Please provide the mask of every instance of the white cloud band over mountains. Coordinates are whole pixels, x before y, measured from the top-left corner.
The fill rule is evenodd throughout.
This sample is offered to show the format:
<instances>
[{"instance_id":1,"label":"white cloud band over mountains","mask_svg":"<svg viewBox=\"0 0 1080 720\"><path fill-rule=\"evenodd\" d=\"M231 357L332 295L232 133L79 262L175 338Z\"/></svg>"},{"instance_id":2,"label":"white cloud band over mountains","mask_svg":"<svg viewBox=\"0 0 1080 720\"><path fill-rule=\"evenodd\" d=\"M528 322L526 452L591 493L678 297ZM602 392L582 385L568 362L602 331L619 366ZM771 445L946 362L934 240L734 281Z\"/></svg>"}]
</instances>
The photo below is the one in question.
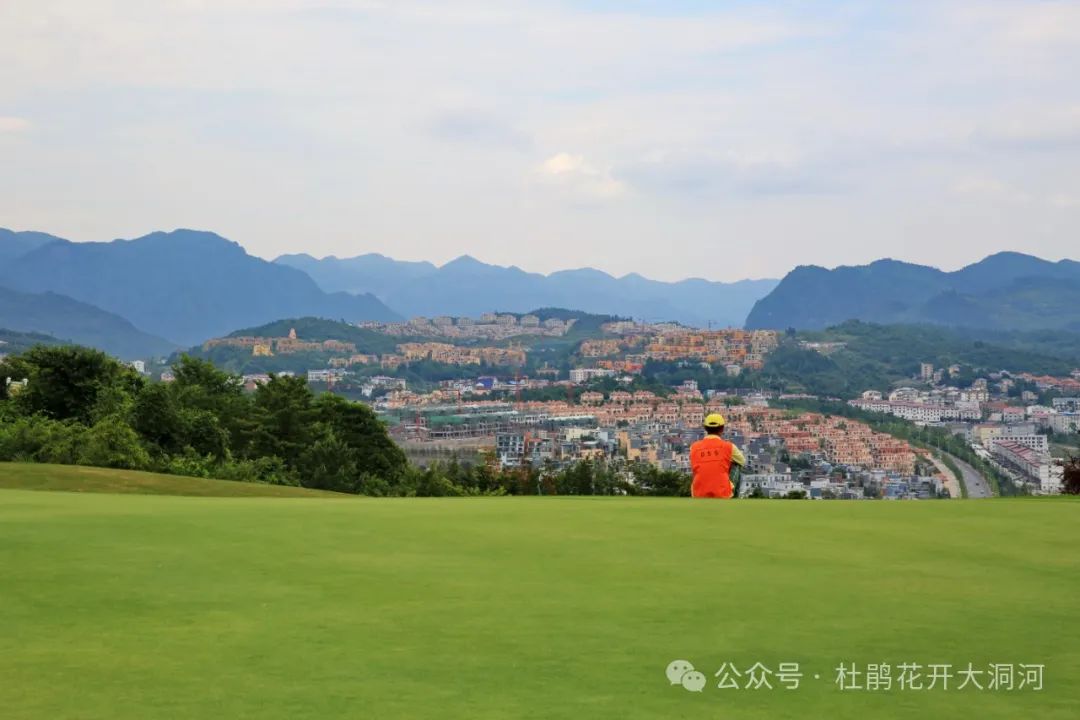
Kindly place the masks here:
<instances>
[{"instance_id":1,"label":"white cloud band over mountains","mask_svg":"<svg viewBox=\"0 0 1080 720\"><path fill-rule=\"evenodd\" d=\"M639 270L668 280L699 274L718 280L781 275L795 264L856 264L885 255L954 268L976 255L1010 248L1053 258L1070 254L1080 225L1080 120L1080 6L1072 2L1004 0L707 3L699 0L385 0L189 0L84 2L80 0L8 0L0 5L0 214L7 226L50 229L78 239L110 239L157 227L197 226L218 229L266 257L301 248L315 255L377 252L438 262L463 254L544 271L587 264L618 274Z\"/></svg>"}]
</instances>

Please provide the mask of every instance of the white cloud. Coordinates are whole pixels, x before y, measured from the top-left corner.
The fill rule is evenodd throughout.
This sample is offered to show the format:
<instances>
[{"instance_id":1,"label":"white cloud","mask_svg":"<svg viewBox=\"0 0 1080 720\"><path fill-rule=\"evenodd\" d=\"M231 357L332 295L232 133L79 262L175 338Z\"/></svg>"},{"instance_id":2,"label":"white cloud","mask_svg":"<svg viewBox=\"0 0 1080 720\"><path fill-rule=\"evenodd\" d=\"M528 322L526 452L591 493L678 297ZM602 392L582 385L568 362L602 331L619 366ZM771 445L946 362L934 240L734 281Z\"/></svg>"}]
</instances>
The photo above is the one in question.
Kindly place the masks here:
<instances>
[{"instance_id":1,"label":"white cloud","mask_svg":"<svg viewBox=\"0 0 1080 720\"><path fill-rule=\"evenodd\" d=\"M1080 194L1070 194L1061 192L1057 192L1050 195L1047 199L1048 203L1055 208L1064 209L1068 209L1080 207Z\"/></svg>"},{"instance_id":2,"label":"white cloud","mask_svg":"<svg viewBox=\"0 0 1080 720\"><path fill-rule=\"evenodd\" d=\"M949 189L958 196L965 196L971 199L992 201L995 205L1005 202L1020 205L1042 206L1054 209L1065 210L1080 207L1080 194L1053 189L1026 189L998 178L984 175L972 175L959 178L953 182Z\"/></svg>"},{"instance_id":3,"label":"white cloud","mask_svg":"<svg viewBox=\"0 0 1080 720\"><path fill-rule=\"evenodd\" d=\"M995 38L1022 45L1047 46L1059 43L1063 44L1080 42L1080 6L1070 0L1040 0L1036 2L991 0L982 0L957 3L953 3L955 20L969 26L974 24L994 34Z\"/></svg>"},{"instance_id":4,"label":"white cloud","mask_svg":"<svg viewBox=\"0 0 1080 720\"><path fill-rule=\"evenodd\" d=\"M990 198L997 200L1007 200L1017 202L1028 202L1032 199L1029 194L1020 190L997 178L981 175L971 175L956 179L951 185L950 190L957 195Z\"/></svg>"},{"instance_id":5,"label":"white cloud","mask_svg":"<svg viewBox=\"0 0 1080 720\"><path fill-rule=\"evenodd\" d=\"M221 230L265 257L299 249L341 256L369 251L438 262L463 253L546 272L571 263L675 278L697 273L716 278L781 274L795 263L851 263L896 254L955 266L1024 238L1031 253L1068 255L1080 226L1075 169L1080 166L1080 89L1073 68L1080 67L1080 3L1009 0L838 3L562 2L514 0L0 0L0 114L26 116L0 120L5 172L0 174L0 214L10 224L95 240L130 235L160 227L197 226ZM655 253L672 236L689 245L730 244L727 260L702 270L686 253Z\"/></svg>"},{"instance_id":6,"label":"white cloud","mask_svg":"<svg viewBox=\"0 0 1080 720\"><path fill-rule=\"evenodd\" d=\"M569 189L582 196L600 199L611 199L622 195L626 190L625 184L612 176L610 169L595 167L582 156L561 152L550 157L542 163L538 169L542 177L547 181Z\"/></svg>"},{"instance_id":7,"label":"white cloud","mask_svg":"<svg viewBox=\"0 0 1080 720\"><path fill-rule=\"evenodd\" d=\"M0 116L0 133L13 133L25 131L30 127L29 121L23 118L7 116Z\"/></svg>"}]
</instances>

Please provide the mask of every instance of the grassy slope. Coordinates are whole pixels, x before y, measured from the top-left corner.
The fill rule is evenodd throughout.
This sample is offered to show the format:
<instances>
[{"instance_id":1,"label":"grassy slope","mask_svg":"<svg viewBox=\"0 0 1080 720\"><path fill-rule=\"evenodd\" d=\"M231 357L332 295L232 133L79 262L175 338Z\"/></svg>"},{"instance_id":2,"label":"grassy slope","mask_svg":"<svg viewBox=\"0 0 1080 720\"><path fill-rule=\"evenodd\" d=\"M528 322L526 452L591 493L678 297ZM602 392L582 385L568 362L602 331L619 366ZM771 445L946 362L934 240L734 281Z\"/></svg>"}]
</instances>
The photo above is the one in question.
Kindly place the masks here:
<instances>
[{"instance_id":1,"label":"grassy slope","mask_svg":"<svg viewBox=\"0 0 1080 720\"><path fill-rule=\"evenodd\" d=\"M18 463L0 463L0 489L46 490L80 492L228 497L350 497L342 494L291 487L207 479L89 467Z\"/></svg>"},{"instance_id":2,"label":"grassy slope","mask_svg":"<svg viewBox=\"0 0 1080 720\"><path fill-rule=\"evenodd\" d=\"M696 503L685 500L511 498L448 500L281 501L0 492L0 716L6 718L377 718L600 718L947 717L1072 719L1080 699L1080 626L1073 622L1080 585L1080 559L1063 542L1080 520L1080 502L1024 499L975 502L780 502ZM833 668L840 662L1038 662L1047 664L1045 691L842 693L832 684ZM676 657L691 660L710 677L722 662L801 662L808 678L800 691L689 691L667 685L663 668Z\"/></svg>"}]
</instances>

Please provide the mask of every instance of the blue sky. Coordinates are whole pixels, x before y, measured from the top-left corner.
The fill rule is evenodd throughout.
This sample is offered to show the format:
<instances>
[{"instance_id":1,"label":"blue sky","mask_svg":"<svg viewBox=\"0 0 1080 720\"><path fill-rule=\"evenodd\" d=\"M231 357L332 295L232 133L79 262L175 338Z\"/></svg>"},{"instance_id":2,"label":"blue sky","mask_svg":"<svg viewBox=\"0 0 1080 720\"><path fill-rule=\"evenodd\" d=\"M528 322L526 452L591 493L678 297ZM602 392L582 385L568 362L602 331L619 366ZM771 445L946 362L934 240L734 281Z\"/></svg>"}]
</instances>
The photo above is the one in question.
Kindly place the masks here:
<instances>
[{"instance_id":1,"label":"blue sky","mask_svg":"<svg viewBox=\"0 0 1080 720\"><path fill-rule=\"evenodd\" d=\"M796 264L856 264L887 256L953 269L1000 249L1020 250L1051 258L1074 256L1080 209L1080 3L957 0L890 2L525 1L299 0L6 0L0 14L0 226L50 231L77 240L102 240L183 226L216 230L266 258L288 251L345 256L369 252L442 262L462 254L539 271L585 266L668 279L697 276L723 280L781 275Z\"/></svg>"}]
</instances>

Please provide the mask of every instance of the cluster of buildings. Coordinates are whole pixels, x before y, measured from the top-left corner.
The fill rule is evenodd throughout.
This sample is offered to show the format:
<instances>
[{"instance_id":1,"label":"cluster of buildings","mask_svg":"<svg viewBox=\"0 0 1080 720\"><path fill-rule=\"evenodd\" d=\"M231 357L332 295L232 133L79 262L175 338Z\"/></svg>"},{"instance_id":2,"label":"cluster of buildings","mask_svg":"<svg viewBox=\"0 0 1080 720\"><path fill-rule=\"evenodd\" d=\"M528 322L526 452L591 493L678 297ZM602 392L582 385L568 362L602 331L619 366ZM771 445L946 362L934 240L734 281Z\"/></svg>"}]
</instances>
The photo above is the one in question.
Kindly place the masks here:
<instances>
[{"instance_id":1,"label":"cluster of buildings","mask_svg":"<svg viewBox=\"0 0 1080 720\"><path fill-rule=\"evenodd\" d=\"M665 361L694 360L714 365L736 365L750 369L761 369L767 354L776 348L779 342L779 332L767 330L754 330L727 329L712 331L683 330L658 334L650 338L644 349L646 359Z\"/></svg>"},{"instance_id":2,"label":"cluster of buildings","mask_svg":"<svg viewBox=\"0 0 1080 720\"><path fill-rule=\"evenodd\" d=\"M423 360L429 360L446 364L460 365L523 366L526 361L526 350L516 347L499 347L483 346L479 347L461 346L436 342L416 342L397 345L398 357L405 363Z\"/></svg>"},{"instance_id":3,"label":"cluster of buildings","mask_svg":"<svg viewBox=\"0 0 1080 720\"><path fill-rule=\"evenodd\" d=\"M966 392L955 390L942 390L920 391L907 386L893 391L886 396L880 391L870 390L863 393L860 399L849 401L852 406L866 411L885 413L917 423L938 423L950 420L979 420L983 416L979 398L989 398L985 391Z\"/></svg>"},{"instance_id":4,"label":"cluster of buildings","mask_svg":"<svg viewBox=\"0 0 1080 720\"><path fill-rule=\"evenodd\" d=\"M1041 390L1056 390L1069 395L1080 395L1080 370L1074 370L1069 377L1059 377L1040 375L1035 375L1028 373L1022 373L1017 376L1026 381L1033 383Z\"/></svg>"},{"instance_id":5,"label":"cluster of buildings","mask_svg":"<svg viewBox=\"0 0 1080 720\"><path fill-rule=\"evenodd\" d=\"M494 376L481 376L474 379L462 379L441 381L438 387L425 393L407 389L404 384L380 398L376 409L387 411L399 411L405 408L410 408L463 403L473 405L486 402L498 402L489 400L490 397L530 389L542 389L551 387L556 384L548 379L523 377L507 380Z\"/></svg>"},{"instance_id":6,"label":"cluster of buildings","mask_svg":"<svg viewBox=\"0 0 1080 720\"><path fill-rule=\"evenodd\" d=\"M969 388L962 389L942 385L946 378L955 376L959 368L955 366L944 371L922 362L919 379L929 384L927 390L902 386L885 395L875 389L848 403L862 410L885 413L920 424L945 426L964 436L978 454L996 465L1017 483L1036 493L1053 494L1060 492L1063 468L1053 457L1048 437L1050 433L1072 435L1080 431L1080 370L1067 377L1036 376L1029 374L992 373L989 377L976 379ZM1015 392L1018 380L1033 383L1041 390L1076 391L1075 396L1053 398L1050 407L1038 404L1039 396L1031 391Z\"/></svg>"},{"instance_id":7,"label":"cluster of buildings","mask_svg":"<svg viewBox=\"0 0 1080 720\"><path fill-rule=\"evenodd\" d=\"M999 419L991 422L972 424L960 430L981 456L994 462L1017 483L1028 487L1031 491L1042 494L1060 494L1064 466L1052 457L1047 430L1062 428L1055 432L1075 433L1080 426L1080 416L1075 413L1047 414L1044 409L1033 405L1026 421L1003 421Z\"/></svg>"},{"instance_id":8,"label":"cluster of buildings","mask_svg":"<svg viewBox=\"0 0 1080 720\"><path fill-rule=\"evenodd\" d=\"M945 496L948 490L942 475L905 475L883 470L846 469L842 468L834 471L806 471L794 474L751 473L743 476L741 495L746 496L757 493L767 497L777 498L800 494L813 499L935 499Z\"/></svg>"},{"instance_id":9,"label":"cluster of buildings","mask_svg":"<svg viewBox=\"0 0 1080 720\"><path fill-rule=\"evenodd\" d=\"M672 323L652 324L620 321L603 324L602 329L605 334L616 336L583 341L579 349L580 357L590 366L578 368L571 373L571 381L581 385L595 378L616 375L632 375L640 373L647 361L678 362L693 362L709 368L723 368L728 376L737 377L746 369L761 369L768 353L779 345L779 332L763 330L750 331L738 329L706 330L694 330Z\"/></svg>"},{"instance_id":10,"label":"cluster of buildings","mask_svg":"<svg viewBox=\"0 0 1080 720\"><path fill-rule=\"evenodd\" d=\"M581 355L586 358L598 358L624 355L627 360L642 362L649 360L667 361L692 360L715 365L737 364L749 368L760 368L766 355L778 346L780 336L777 331L732 329L706 330L690 329L673 323L650 324L622 321L604 324L601 328L604 332L618 337L587 341L582 344Z\"/></svg>"},{"instance_id":11,"label":"cluster of buildings","mask_svg":"<svg viewBox=\"0 0 1080 720\"><path fill-rule=\"evenodd\" d=\"M849 419L811 414L796 415L769 407L765 394L746 394L730 409L722 392L702 393L692 379L664 398L647 390L573 393L569 387L620 374L604 367L572 369L566 400L515 402L489 400L491 393L568 384L542 379L448 381L433 392L418 394L401 387L390 390L375 406L396 419L391 430L398 438L424 443L461 442L495 446L502 465L566 463L587 458L641 460L667 469L688 470L688 446L699 435L703 414L717 407L729 417L729 432L747 443L755 460L747 487L768 495L784 495L800 489L811 497L935 497L950 480L927 470L930 460L905 442ZM869 391L849 404L864 410L887 413L916 423L943 426L963 435L978 453L1034 492L1059 492L1062 467L1051 456L1047 432L1074 433L1080 429L1080 396L1055 398L1050 407L1037 405L1038 396L1018 395L1033 404L1016 405L1015 379L1007 373L994 373L963 389L939 385L943 377L957 374L955 369L938 370L928 365L920 369L932 384L928 387L899 387L888 393ZM622 346L623 338L607 338L594 345L594 353ZM801 458L799 472L776 459L778 451L788 458ZM820 469L840 469L842 477L820 477Z\"/></svg>"},{"instance_id":12,"label":"cluster of buildings","mask_svg":"<svg viewBox=\"0 0 1080 720\"><path fill-rule=\"evenodd\" d=\"M805 413L793 417L784 411L766 408L735 408L729 419L730 427L749 437L764 436L781 438L788 453L837 465L910 474L914 472L917 456L915 451L907 442L873 430L866 424L849 419Z\"/></svg>"},{"instance_id":13,"label":"cluster of buildings","mask_svg":"<svg viewBox=\"0 0 1080 720\"><path fill-rule=\"evenodd\" d=\"M573 319L565 321L557 318L540 319L537 315L524 315L485 313L478 318L442 316L433 318L417 317L405 322L386 323L378 322L364 322L358 326L388 335L403 337L438 337L456 339L497 341L523 335L561 337L575 324Z\"/></svg>"},{"instance_id":14,"label":"cluster of buildings","mask_svg":"<svg viewBox=\"0 0 1080 720\"><path fill-rule=\"evenodd\" d=\"M704 414L718 410L728 417L727 436L742 447L750 462L744 474L744 491L771 496L800 492L807 497L836 498L892 497L937 497L943 493L945 479L933 471L906 442L872 430L863 423L809 413L796 414L751 403L729 407L721 397L705 400L695 386L688 382L673 396L663 399L648 391L583 392L579 401L512 402L483 400L399 405L389 395L376 406L390 422L392 434L399 440L431 446L467 442L474 448L492 447L502 467L558 468L585 459L650 463L663 469L689 472L689 446L700 437Z\"/></svg>"},{"instance_id":15,"label":"cluster of buildings","mask_svg":"<svg viewBox=\"0 0 1080 720\"><path fill-rule=\"evenodd\" d=\"M295 329L290 329L287 337L267 337L245 336L217 338L206 341L202 346L204 351L220 347L250 349L252 356L266 357L278 354L292 354L309 352L328 353L357 353L355 344L336 340L314 341L304 341L299 339Z\"/></svg>"},{"instance_id":16,"label":"cluster of buildings","mask_svg":"<svg viewBox=\"0 0 1080 720\"><path fill-rule=\"evenodd\" d=\"M994 459L1005 469L1017 474L1024 483L1043 494L1061 494L1064 467L1053 461L1048 452L1019 441L1001 438L993 440L990 446L990 452Z\"/></svg>"}]
</instances>

